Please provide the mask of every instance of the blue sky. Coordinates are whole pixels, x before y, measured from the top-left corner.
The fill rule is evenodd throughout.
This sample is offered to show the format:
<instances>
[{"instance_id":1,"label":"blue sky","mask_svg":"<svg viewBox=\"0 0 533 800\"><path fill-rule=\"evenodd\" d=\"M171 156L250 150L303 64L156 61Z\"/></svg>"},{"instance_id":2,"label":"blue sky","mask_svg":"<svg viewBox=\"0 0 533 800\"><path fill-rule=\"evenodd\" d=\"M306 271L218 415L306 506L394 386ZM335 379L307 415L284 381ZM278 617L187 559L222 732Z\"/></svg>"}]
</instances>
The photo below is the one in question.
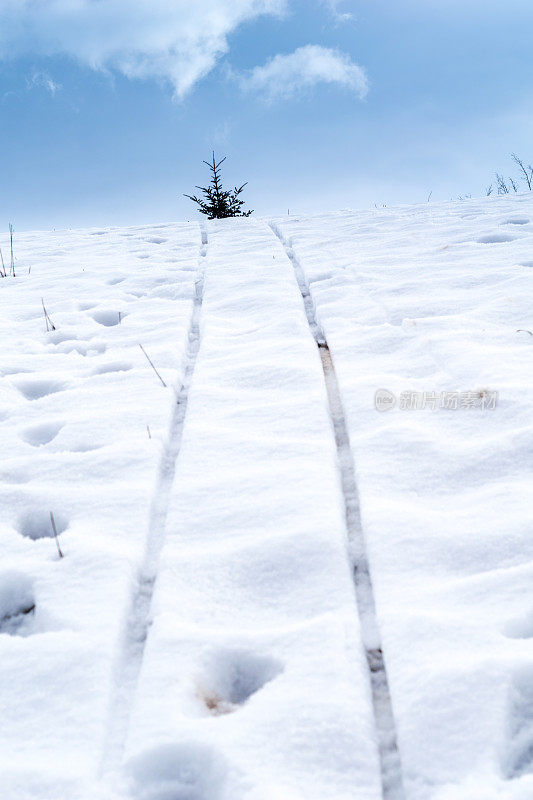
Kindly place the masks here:
<instances>
[{"instance_id":1,"label":"blue sky","mask_svg":"<svg viewBox=\"0 0 533 800\"><path fill-rule=\"evenodd\" d=\"M154 0L0 0L0 145L3 156L0 225L12 221L18 229L130 224L197 218L193 205L181 195L209 177L201 162L213 149L228 158L224 177L228 183L249 181L245 198L258 214L298 213L424 201L431 190L436 201L467 194L482 195L495 170L510 171L509 153L515 151L533 162L533 4L526 0L345 0Z\"/></svg>"}]
</instances>

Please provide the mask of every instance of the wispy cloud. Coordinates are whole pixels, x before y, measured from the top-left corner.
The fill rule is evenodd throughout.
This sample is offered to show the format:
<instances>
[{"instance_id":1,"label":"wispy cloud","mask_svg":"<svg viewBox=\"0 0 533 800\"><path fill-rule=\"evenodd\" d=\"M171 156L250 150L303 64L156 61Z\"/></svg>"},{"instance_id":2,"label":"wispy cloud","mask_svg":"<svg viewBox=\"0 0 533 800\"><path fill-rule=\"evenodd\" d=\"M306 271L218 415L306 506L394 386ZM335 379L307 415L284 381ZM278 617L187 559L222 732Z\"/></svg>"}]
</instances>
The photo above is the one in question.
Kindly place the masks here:
<instances>
[{"instance_id":1,"label":"wispy cloud","mask_svg":"<svg viewBox=\"0 0 533 800\"><path fill-rule=\"evenodd\" d=\"M227 145L232 132L232 123L227 120L221 123L220 123L206 136L206 140L211 150L219 147Z\"/></svg>"},{"instance_id":2,"label":"wispy cloud","mask_svg":"<svg viewBox=\"0 0 533 800\"><path fill-rule=\"evenodd\" d=\"M69 56L94 69L117 70L129 77L162 79L171 82L177 97L184 97L199 80L211 71L219 58L228 51L228 35L243 23L263 15L282 14L287 8L288 0L37 0L0 0L0 60L29 54Z\"/></svg>"},{"instance_id":3,"label":"wispy cloud","mask_svg":"<svg viewBox=\"0 0 533 800\"><path fill-rule=\"evenodd\" d=\"M323 4L327 6L336 21L340 23L353 21L355 17L353 13L343 10L346 0L321 0Z\"/></svg>"},{"instance_id":4,"label":"wispy cloud","mask_svg":"<svg viewBox=\"0 0 533 800\"><path fill-rule=\"evenodd\" d=\"M277 54L264 65L256 67L240 79L241 86L245 91L257 93L268 101L278 98L286 98L311 88L320 83L336 84L346 88L362 99L368 93L368 81L364 69L353 62L348 55L339 51L315 45L306 45L289 54Z\"/></svg>"},{"instance_id":5,"label":"wispy cloud","mask_svg":"<svg viewBox=\"0 0 533 800\"><path fill-rule=\"evenodd\" d=\"M62 88L61 84L55 82L47 72L39 71L41 72L34 72L30 78L26 79L26 82L28 90L38 87L44 88L47 91L54 97L57 91L58 91Z\"/></svg>"}]
</instances>

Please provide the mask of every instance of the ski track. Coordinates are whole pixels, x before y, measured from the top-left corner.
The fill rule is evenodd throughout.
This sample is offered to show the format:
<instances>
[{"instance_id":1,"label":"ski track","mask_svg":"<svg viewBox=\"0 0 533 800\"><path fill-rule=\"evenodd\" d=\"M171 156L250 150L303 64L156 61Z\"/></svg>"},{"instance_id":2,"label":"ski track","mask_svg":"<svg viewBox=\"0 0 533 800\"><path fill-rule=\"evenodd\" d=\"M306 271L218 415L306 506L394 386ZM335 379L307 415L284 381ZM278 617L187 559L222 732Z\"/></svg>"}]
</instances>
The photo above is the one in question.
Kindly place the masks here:
<instances>
[{"instance_id":1,"label":"ski track","mask_svg":"<svg viewBox=\"0 0 533 800\"><path fill-rule=\"evenodd\" d=\"M205 271L204 261L207 251L207 227L202 223L198 277L195 282L195 291L189 328L183 376L175 390L175 401L164 448L161 457L158 477L149 513L149 524L144 555L132 592L131 603L126 618L120 652L116 667L101 760L100 777L119 769L128 735L131 712L142 664L150 623L150 611L158 569L159 559L165 540L166 520L175 473L176 463L180 449L189 391L200 346L200 317L202 308Z\"/></svg>"},{"instance_id":2,"label":"ski track","mask_svg":"<svg viewBox=\"0 0 533 800\"><path fill-rule=\"evenodd\" d=\"M338 457L345 510L347 533L351 556L353 560L353 575L357 607L366 653L380 760L383 800L404 800L401 760L398 746L396 729L376 612L375 603L360 515L359 502L354 465L339 387L331 354L324 334L316 318L314 306L303 270L291 247L275 223L271 221L269 225L274 234L280 241L293 267L303 301L310 329L319 349L322 363Z\"/></svg>"}]
</instances>

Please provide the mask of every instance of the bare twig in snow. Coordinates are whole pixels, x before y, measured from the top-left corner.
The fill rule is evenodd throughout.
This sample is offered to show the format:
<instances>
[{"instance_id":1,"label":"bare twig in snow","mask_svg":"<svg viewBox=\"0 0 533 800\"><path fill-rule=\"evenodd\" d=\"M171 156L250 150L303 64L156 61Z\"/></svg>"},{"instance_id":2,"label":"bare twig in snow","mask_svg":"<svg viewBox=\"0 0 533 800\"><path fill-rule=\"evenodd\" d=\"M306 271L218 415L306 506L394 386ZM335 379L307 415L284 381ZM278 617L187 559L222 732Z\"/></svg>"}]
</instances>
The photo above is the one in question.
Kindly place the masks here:
<instances>
[{"instance_id":1,"label":"bare twig in snow","mask_svg":"<svg viewBox=\"0 0 533 800\"><path fill-rule=\"evenodd\" d=\"M11 261L10 271L13 277L15 277L14 251L13 250L13 237L14 229L12 224L11 223L9 224L10 238Z\"/></svg>"},{"instance_id":2,"label":"bare twig in snow","mask_svg":"<svg viewBox=\"0 0 533 800\"><path fill-rule=\"evenodd\" d=\"M47 332L50 330L56 330L56 328L54 324L49 316L44 303L44 300L45 299L41 298L44 315L45 316L46 328Z\"/></svg>"},{"instance_id":3,"label":"bare twig in snow","mask_svg":"<svg viewBox=\"0 0 533 800\"><path fill-rule=\"evenodd\" d=\"M50 511L50 518L53 531L55 540L57 546L58 552L60 558L63 558L64 556L60 547L57 530L53 513L54 512Z\"/></svg>"},{"instance_id":4,"label":"bare twig in snow","mask_svg":"<svg viewBox=\"0 0 533 800\"><path fill-rule=\"evenodd\" d=\"M529 191L531 191L533 187L533 172L532 167L526 168L523 162L517 155L513 153L511 157L522 173L525 181L528 187Z\"/></svg>"},{"instance_id":5,"label":"bare twig in snow","mask_svg":"<svg viewBox=\"0 0 533 800\"><path fill-rule=\"evenodd\" d=\"M162 384L166 389L167 385L157 370L144 348L140 343L139 346L151 366L158 377Z\"/></svg>"},{"instance_id":6,"label":"bare twig in snow","mask_svg":"<svg viewBox=\"0 0 533 800\"><path fill-rule=\"evenodd\" d=\"M509 188L505 182L503 176L498 173L495 173L496 178L498 195L502 195L509 194Z\"/></svg>"}]
</instances>

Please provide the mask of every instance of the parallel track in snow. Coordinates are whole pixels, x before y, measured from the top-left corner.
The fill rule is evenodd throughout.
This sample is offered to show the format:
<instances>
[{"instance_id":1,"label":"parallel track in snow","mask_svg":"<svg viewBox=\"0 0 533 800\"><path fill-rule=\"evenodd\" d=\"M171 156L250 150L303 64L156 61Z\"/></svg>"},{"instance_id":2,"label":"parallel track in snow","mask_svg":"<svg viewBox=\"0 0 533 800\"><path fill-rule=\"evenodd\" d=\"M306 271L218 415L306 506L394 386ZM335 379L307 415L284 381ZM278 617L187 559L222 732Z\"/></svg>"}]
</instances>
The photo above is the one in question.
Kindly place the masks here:
<instances>
[{"instance_id":1,"label":"parallel track in snow","mask_svg":"<svg viewBox=\"0 0 533 800\"><path fill-rule=\"evenodd\" d=\"M150 623L150 612L161 552L165 541L166 521L175 472L176 462L180 449L190 387L200 346L200 321L203 299L205 272L205 259L208 241L206 227L202 225L198 276L195 282L195 291L188 333L188 339L183 376L175 390L175 401L167 435L160 462L158 478L150 508L149 525L143 560L134 586L123 632L119 658L116 665L100 771L101 775L111 772L120 766L128 734L131 713L143 659Z\"/></svg>"},{"instance_id":2,"label":"parallel track in snow","mask_svg":"<svg viewBox=\"0 0 533 800\"><path fill-rule=\"evenodd\" d=\"M281 243L293 267L302 297L309 326L318 347L322 363L339 463L348 540L353 562L353 575L356 599L369 673L380 761L383 800L404 800L402 770L387 675L384 662L372 584L369 570L365 540L360 517L359 499L355 475L355 469L341 396L332 358L326 338L317 321L314 307L305 275L291 247L275 223L271 221L270 228Z\"/></svg>"}]
</instances>

